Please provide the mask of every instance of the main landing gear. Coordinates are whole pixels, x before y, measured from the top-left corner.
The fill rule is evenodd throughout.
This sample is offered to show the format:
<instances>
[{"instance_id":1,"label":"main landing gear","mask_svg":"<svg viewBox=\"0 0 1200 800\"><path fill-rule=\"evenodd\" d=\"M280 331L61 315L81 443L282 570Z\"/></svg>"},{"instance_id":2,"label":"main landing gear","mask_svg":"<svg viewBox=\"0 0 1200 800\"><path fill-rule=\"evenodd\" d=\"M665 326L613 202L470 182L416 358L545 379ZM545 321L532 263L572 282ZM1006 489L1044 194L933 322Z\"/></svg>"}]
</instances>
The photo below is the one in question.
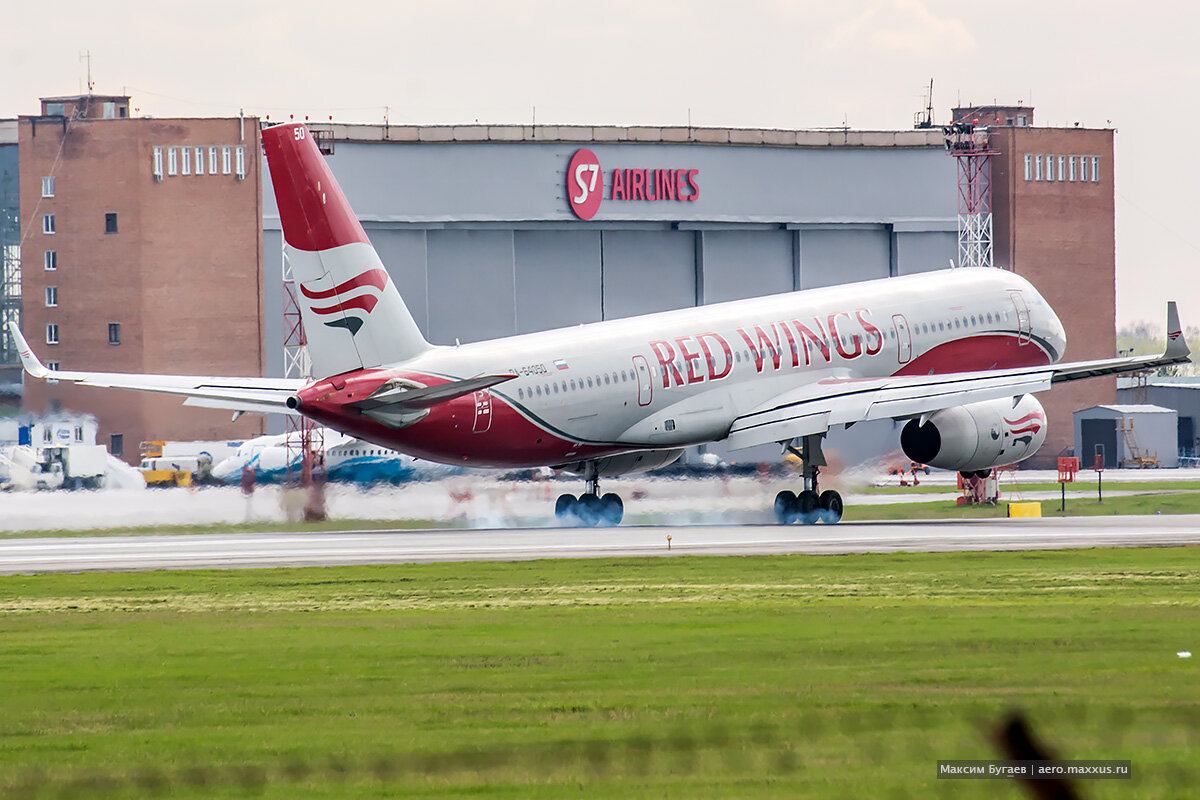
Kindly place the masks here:
<instances>
[{"instance_id":1,"label":"main landing gear","mask_svg":"<svg viewBox=\"0 0 1200 800\"><path fill-rule=\"evenodd\" d=\"M564 494L558 497L555 506L555 517L563 522L593 526L614 526L619 524L623 517L623 503L620 497L614 493L600 495L597 471L595 464L589 463L585 474L586 482L586 492L578 497L570 494Z\"/></svg>"},{"instance_id":2,"label":"main landing gear","mask_svg":"<svg viewBox=\"0 0 1200 800\"><path fill-rule=\"evenodd\" d=\"M781 442L783 448L801 460L804 489L798 494L788 490L780 491L775 498L774 509L777 520L782 524L814 524L819 521L831 524L840 521L843 511L843 503L840 494L834 490L819 491L818 480L819 468L826 464L821 448L822 434L801 436L798 450L791 441Z\"/></svg>"}]
</instances>

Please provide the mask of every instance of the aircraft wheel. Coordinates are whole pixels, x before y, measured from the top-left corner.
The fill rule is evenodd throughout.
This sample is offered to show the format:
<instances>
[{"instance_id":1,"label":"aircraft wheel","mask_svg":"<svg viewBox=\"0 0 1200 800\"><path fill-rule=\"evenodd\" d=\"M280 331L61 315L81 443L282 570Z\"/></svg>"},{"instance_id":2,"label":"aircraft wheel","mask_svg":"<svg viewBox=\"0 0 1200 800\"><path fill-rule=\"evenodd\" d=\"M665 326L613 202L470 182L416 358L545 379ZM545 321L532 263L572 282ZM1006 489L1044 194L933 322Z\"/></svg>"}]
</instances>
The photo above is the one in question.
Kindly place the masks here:
<instances>
[{"instance_id":1,"label":"aircraft wheel","mask_svg":"<svg viewBox=\"0 0 1200 800\"><path fill-rule=\"evenodd\" d=\"M828 490L821 493L819 498L820 518L822 522L830 524L837 523L842 518L843 512L843 502L839 493L833 490Z\"/></svg>"},{"instance_id":2,"label":"aircraft wheel","mask_svg":"<svg viewBox=\"0 0 1200 800\"><path fill-rule=\"evenodd\" d=\"M623 517L623 502L617 494L613 493L607 493L600 498L599 513L600 522L605 525L612 526L619 525Z\"/></svg>"},{"instance_id":3,"label":"aircraft wheel","mask_svg":"<svg viewBox=\"0 0 1200 800\"><path fill-rule=\"evenodd\" d=\"M797 508L796 501L796 494L788 490L783 490L778 493L774 502L774 511L777 521L781 524L790 524L795 520Z\"/></svg>"},{"instance_id":4,"label":"aircraft wheel","mask_svg":"<svg viewBox=\"0 0 1200 800\"><path fill-rule=\"evenodd\" d=\"M577 504L575 508L575 512L581 524L588 526L596 526L601 520L602 503L601 499L594 494L587 493L580 496Z\"/></svg>"},{"instance_id":5,"label":"aircraft wheel","mask_svg":"<svg viewBox=\"0 0 1200 800\"><path fill-rule=\"evenodd\" d=\"M990 476L992 471L990 468L986 470L978 470L973 473L974 476L980 479L986 479Z\"/></svg>"},{"instance_id":6,"label":"aircraft wheel","mask_svg":"<svg viewBox=\"0 0 1200 800\"><path fill-rule=\"evenodd\" d=\"M575 496L568 494L563 494L558 497L555 505L555 517L560 520L570 521L575 519L577 511L578 501Z\"/></svg>"},{"instance_id":7,"label":"aircraft wheel","mask_svg":"<svg viewBox=\"0 0 1200 800\"><path fill-rule=\"evenodd\" d=\"M818 519L820 508L820 503L819 498L816 492L809 490L804 490L797 495L796 504L796 517L803 524L808 525L815 524Z\"/></svg>"}]
</instances>

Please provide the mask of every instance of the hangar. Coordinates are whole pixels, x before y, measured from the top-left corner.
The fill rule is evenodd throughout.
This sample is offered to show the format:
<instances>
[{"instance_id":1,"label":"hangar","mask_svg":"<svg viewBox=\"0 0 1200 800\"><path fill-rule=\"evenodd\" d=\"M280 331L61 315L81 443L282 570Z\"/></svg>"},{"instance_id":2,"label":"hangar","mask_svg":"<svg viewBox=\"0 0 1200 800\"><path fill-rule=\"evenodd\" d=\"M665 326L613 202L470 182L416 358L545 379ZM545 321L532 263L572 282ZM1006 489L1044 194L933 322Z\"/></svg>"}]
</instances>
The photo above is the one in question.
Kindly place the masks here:
<instances>
[{"instance_id":1,"label":"hangar","mask_svg":"<svg viewBox=\"0 0 1200 800\"><path fill-rule=\"evenodd\" d=\"M309 126L428 340L450 344L740 298L945 268L958 257L960 181L940 128L882 131L610 126L357 124L309 121ZM169 119L130 116L128 97L43 98L41 114L18 119L21 230L36 231L19 249L23 326L49 363L99 370L283 375L286 331L282 238L269 176L260 161L259 118ZM1015 270L1034 282L1059 312L1069 333L1068 360L1109 357L1115 348L1115 255L1111 130L1033 126L1033 109L970 108L954 111L987 131L996 266ZM109 396L77 387L31 383L24 388L26 410L64 409L94 413L111 447L152 439L245 438L258 423L246 418L236 424L214 412L181 411L169 398ZM1115 382L1097 379L1086 386L1057 388L1045 398L1052 430L1043 454L1049 461L1071 445L1073 409L1115 400Z\"/></svg>"}]
</instances>

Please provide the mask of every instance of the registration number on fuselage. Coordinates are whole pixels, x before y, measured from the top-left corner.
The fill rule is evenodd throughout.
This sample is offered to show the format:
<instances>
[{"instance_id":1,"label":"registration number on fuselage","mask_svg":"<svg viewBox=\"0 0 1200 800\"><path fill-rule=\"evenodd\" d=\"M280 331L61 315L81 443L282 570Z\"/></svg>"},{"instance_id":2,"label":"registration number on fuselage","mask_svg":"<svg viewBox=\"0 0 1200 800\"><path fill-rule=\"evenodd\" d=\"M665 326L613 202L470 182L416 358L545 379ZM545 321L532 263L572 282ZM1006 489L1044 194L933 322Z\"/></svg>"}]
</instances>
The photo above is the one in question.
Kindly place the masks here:
<instances>
[{"instance_id":1,"label":"registration number on fuselage","mask_svg":"<svg viewBox=\"0 0 1200 800\"><path fill-rule=\"evenodd\" d=\"M527 376L545 374L550 372L543 363L538 363L510 369L511 372L521 376Z\"/></svg>"}]
</instances>

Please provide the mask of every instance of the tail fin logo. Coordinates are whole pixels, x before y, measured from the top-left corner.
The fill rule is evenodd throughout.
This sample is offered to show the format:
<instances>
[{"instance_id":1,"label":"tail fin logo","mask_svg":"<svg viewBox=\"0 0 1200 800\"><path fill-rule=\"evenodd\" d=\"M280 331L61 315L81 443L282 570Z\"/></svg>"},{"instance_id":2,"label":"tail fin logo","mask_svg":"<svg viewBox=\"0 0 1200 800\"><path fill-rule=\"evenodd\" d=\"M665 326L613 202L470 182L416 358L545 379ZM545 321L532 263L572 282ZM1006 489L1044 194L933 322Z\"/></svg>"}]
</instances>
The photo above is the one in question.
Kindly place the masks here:
<instances>
[{"instance_id":1,"label":"tail fin logo","mask_svg":"<svg viewBox=\"0 0 1200 800\"><path fill-rule=\"evenodd\" d=\"M303 295L310 300L315 301L334 300L333 304L319 306L314 303L310 305L310 311L319 316L335 316L329 321L324 322L325 326L346 328L352 335L356 334L365 322L365 317L370 314L378 303L381 294L389 279L386 270L375 268L366 271L330 289L321 291L311 290L302 284L300 288Z\"/></svg>"}]
</instances>

